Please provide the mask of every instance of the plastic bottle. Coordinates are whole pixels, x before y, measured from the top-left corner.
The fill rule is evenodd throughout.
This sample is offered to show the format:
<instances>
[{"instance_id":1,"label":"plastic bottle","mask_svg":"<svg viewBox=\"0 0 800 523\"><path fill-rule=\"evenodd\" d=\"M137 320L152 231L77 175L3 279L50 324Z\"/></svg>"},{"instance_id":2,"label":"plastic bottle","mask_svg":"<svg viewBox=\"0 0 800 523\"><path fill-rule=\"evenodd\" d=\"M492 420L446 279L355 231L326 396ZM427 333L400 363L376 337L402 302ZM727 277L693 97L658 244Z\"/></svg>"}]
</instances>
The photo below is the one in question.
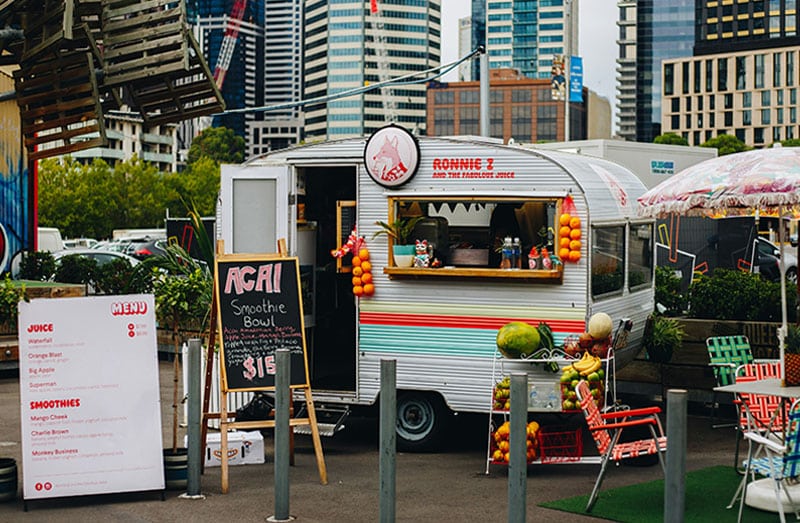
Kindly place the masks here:
<instances>
[{"instance_id":1,"label":"plastic bottle","mask_svg":"<svg viewBox=\"0 0 800 523\"><path fill-rule=\"evenodd\" d=\"M541 268L545 270L550 270L552 267L552 261L546 248L543 247L541 254Z\"/></svg>"},{"instance_id":2,"label":"plastic bottle","mask_svg":"<svg viewBox=\"0 0 800 523\"><path fill-rule=\"evenodd\" d=\"M530 251L528 255L528 269L534 270L539 268L539 254L537 249L534 245Z\"/></svg>"},{"instance_id":3,"label":"plastic bottle","mask_svg":"<svg viewBox=\"0 0 800 523\"><path fill-rule=\"evenodd\" d=\"M521 245L519 237L514 237L512 244L513 256L512 263L512 267L516 269L522 269L521 250Z\"/></svg>"},{"instance_id":4,"label":"plastic bottle","mask_svg":"<svg viewBox=\"0 0 800 523\"><path fill-rule=\"evenodd\" d=\"M502 255L500 269L510 269L512 266L513 251L512 238L510 237L505 237L504 240L501 253Z\"/></svg>"}]
</instances>

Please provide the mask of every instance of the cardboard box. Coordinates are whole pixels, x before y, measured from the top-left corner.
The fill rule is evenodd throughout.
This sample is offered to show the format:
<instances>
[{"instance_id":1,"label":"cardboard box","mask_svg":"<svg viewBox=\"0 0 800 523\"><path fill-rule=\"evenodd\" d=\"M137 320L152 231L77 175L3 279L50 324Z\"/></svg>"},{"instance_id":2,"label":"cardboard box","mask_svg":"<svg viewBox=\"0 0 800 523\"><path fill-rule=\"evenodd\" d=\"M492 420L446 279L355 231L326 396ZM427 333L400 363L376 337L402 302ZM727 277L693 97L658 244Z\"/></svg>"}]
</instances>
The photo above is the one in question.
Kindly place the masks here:
<instances>
[{"instance_id":1,"label":"cardboard box","mask_svg":"<svg viewBox=\"0 0 800 523\"><path fill-rule=\"evenodd\" d=\"M263 464L265 460L263 437L259 431L228 432L228 465L231 466L247 464ZM209 433L207 436L206 446L204 454L205 466L221 466L220 433Z\"/></svg>"}]
</instances>

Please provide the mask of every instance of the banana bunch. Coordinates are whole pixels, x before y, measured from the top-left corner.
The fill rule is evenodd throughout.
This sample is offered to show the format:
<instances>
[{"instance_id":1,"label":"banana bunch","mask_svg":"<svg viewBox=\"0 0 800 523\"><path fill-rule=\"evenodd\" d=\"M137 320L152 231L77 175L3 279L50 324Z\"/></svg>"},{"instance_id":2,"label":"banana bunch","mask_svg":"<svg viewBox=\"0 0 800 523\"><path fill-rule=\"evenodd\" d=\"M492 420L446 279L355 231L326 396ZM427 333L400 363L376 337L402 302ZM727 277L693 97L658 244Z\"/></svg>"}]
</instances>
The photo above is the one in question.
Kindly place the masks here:
<instances>
[{"instance_id":1,"label":"banana bunch","mask_svg":"<svg viewBox=\"0 0 800 523\"><path fill-rule=\"evenodd\" d=\"M581 376L587 376L595 372L601 368L602 364L601 358L590 354L589 351L584 351L582 358L571 364L573 368L579 372Z\"/></svg>"}]
</instances>

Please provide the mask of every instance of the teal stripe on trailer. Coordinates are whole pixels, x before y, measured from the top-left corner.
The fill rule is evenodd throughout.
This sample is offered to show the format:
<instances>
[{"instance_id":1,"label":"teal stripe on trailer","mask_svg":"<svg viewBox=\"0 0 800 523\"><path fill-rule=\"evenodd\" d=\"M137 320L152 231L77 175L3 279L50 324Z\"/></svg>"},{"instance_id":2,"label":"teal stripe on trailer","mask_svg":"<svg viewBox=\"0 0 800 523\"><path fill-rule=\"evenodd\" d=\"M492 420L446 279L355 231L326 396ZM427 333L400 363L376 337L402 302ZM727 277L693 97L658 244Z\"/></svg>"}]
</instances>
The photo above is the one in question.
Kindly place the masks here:
<instances>
[{"instance_id":1,"label":"teal stripe on trailer","mask_svg":"<svg viewBox=\"0 0 800 523\"><path fill-rule=\"evenodd\" d=\"M359 331L359 350L363 352L374 352L378 353L395 352L410 355L434 354L452 356L465 356L490 358L495 355L497 330L468 329L395 326L367 325L361 325Z\"/></svg>"},{"instance_id":2,"label":"teal stripe on trailer","mask_svg":"<svg viewBox=\"0 0 800 523\"><path fill-rule=\"evenodd\" d=\"M359 350L369 352L400 352L410 354L433 354L459 356L493 357L496 346L497 330L397 326L362 324L359 331ZM554 346L559 347L563 345L566 335L562 333L554 333Z\"/></svg>"}]
</instances>

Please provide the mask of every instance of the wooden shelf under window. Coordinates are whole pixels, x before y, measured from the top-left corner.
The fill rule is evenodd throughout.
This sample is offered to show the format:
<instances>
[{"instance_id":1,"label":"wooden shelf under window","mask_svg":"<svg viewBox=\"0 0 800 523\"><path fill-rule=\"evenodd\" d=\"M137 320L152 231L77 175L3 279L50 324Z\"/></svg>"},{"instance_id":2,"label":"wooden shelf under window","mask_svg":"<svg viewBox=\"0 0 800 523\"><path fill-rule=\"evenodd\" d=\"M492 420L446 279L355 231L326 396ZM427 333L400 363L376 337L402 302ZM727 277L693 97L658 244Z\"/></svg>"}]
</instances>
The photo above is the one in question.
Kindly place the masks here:
<instances>
[{"instance_id":1,"label":"wooden shelf under window","mask_svg":"<svg viewBox=\"0 0 800 523\"><path fill-rule=\"evenodd\" d=\"M563 278L563 267L559 266L559 269L547 270L507 269L467 268L463 267L422 268L418 267L403 268L397 267L384 267L383 272L388 275L390 279L439 278L483 279L496 280L519 280L546 283L561 283Z\"/></svg>"}]
</instances>

